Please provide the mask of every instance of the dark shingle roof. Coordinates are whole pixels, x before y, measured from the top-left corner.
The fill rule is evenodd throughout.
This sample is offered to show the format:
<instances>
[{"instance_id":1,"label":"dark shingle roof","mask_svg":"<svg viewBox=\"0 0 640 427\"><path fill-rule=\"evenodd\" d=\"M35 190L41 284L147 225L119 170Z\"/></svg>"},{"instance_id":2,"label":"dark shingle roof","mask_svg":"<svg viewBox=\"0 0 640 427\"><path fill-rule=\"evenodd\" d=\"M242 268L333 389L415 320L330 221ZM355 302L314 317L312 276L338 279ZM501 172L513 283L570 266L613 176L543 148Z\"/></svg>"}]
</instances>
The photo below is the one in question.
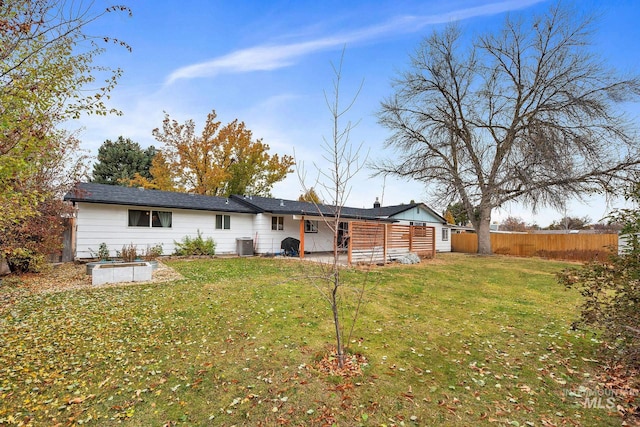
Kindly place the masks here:
<instances>
[{"instance_id":1,"label":"dark shingle roof","mask_svg":"<svg viewBox=\"0 0 640 427\"><path fill-rule=\"evenodd\" d=\"M377 216L382 217L389 217L406 211L418 206L423 205L419 203L412 203L407 205L400 205L379 207L364 209L363 210L368 212L369 215Z\"/></svg>"},{"instance_id":2,"label":"dark shingle roof","mask_svg":"<svg viewBox=\"0 0 640 427\"><path fill-rule=\"evenodd\" d=\"M150 190L132 187L91 183L78 183L74 189L65 195L64 199L75 202L114 204L184 209L213 211L247 213L256 213L255 210L230 198L217 197L182 193L154 190Z\"/></svg>"},{"instance_id":3,"label":"dark shingle roof","mask_svg":"<svg viewBox=\"0 0 640 427\"><path fill-rule=\"evenodd\" d=\"M306 202L257 196L245 196L233 195L228 198L163 191L93 183L78 183L74 189L65 195L64 199L73 202L97 203L182 209L245 213L257 213L266 212L278 215L291 215L334 216L336 207L331 205L316 205L310 202ZM390 215L380 214L381 210L400 207L368 209L341 207L341 217L349 219L379 219L384 221ZM406 210L416 205L402 205Z\"/></svg>"},{"instance_id":4,"label":"dark shingle roof","mask_svg":"<svg viewBox=\"0 0 640 427\"><path fill-rule=\"evenodd\" d=\"M257 196L242 196L232 195L231 199L238 201L254 208L258 212L266 212L274 214L286 215L290 214L301 215L315 215L334 216L337 207L330 205L316 205L311 202L304 202L292 200L272 198ZM353 208L344 206L341 210L341 217L353 219L377 219L376 215L366 209Z\"/></svg>"}]
</instances>

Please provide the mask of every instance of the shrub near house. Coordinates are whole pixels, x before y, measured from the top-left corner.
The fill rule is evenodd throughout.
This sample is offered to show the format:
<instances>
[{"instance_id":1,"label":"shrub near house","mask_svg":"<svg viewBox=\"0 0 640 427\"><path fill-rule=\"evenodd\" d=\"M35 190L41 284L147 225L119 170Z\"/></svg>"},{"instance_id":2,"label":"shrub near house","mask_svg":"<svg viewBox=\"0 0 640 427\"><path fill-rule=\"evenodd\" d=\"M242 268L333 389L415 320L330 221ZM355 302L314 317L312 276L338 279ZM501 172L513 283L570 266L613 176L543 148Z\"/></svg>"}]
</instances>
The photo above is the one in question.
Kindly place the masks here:
<instances>
[{"instance_id":1,"label":"shrub near house","mask_svg":"<svg viewBox=\"0 0 640 427\"><path fill-rule=\"evenodd\" d=\"M190 255L194 256L203 255L208 255L212 256L215 255L215 242L211 237L204 239L199 229L197 232L197 237L193 238L189 236L185 236L181 242L174 242L175 246L175 255L186 256Z\"/></svg>"},{"instance_id":2,"label":"shrub near house","mask_svg":"<svg viewBox=\"0 0 640 427\"><path fill-rule=\"evenodd\" d=\"M612 253L607 261L595 261L578 268L568 268L558 275L559 281L566 286L578 288L584 299L581 309L580 324L593 326L601 330L604 338L608 341L609 354L614 360L622 362L636 370L640 370L640 209L620 209L610 215L610 220L623 225L621 235L627 239L628 245L619 253ZM640 187L636 187L628 198L640 206Z\"/></svg>"}]
</instances>

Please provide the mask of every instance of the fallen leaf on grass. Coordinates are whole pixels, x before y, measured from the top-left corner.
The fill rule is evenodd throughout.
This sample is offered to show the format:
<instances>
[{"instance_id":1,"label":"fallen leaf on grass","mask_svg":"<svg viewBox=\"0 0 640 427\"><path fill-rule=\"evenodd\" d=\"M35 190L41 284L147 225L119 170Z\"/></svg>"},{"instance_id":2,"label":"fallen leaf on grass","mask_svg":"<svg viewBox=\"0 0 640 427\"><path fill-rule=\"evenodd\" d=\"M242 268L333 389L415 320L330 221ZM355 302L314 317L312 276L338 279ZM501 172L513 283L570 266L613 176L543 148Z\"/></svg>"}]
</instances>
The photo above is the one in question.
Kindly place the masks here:
<instances>
[{"instance_id":1,"label":"fallen leaf on grass","mask_svg":"<svg viewBox=\"0 0 640 427\"><path fill-rule=\"evenodd\" d=\"M84 397L78 397L71 399L66 403L70 405L74 404L78 404L82 403L87 400L95 397L94 393Z\"/></svg>"}]
</instances>

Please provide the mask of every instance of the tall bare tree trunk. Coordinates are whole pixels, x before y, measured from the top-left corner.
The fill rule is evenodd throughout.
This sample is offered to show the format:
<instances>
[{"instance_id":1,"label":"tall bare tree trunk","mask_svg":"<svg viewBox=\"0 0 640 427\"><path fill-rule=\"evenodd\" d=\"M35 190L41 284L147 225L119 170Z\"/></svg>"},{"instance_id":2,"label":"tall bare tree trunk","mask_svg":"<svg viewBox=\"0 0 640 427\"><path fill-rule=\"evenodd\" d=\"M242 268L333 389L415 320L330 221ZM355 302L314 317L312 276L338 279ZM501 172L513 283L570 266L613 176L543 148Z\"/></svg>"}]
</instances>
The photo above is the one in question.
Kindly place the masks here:
<instances>
[{"instance_id":1,"label":"tall bare tree trunk","mask_svg":"<svg viewBox=\"0 0 640 427\"><path fill-rule=\"evenodd\" d=\"M338 290L340 285L338 273L340 272L334 271L334 284L331 298L332 306L332 311L333 317L336 336L336 340L338 364L340 368L344 367L344 361L345 357L344 352L344 347L342 339L342 332L340 318L339 314L338 299ZM336 262L335 269L339 268Z\"/></svg>"},{"instance_id":2,"label":"tall bare tree trunk","mask_svg":"<svg viewBox=\"0 0 640 427\"><path fill-rule=\"evenodd\" d=\"M478 254L488 255L492 254L491 239L490 231L491 213L491 208L486 208L482 209L481 208L480 217L478 220L477 232L478 240Z\"/></svg>"}]
</instances>

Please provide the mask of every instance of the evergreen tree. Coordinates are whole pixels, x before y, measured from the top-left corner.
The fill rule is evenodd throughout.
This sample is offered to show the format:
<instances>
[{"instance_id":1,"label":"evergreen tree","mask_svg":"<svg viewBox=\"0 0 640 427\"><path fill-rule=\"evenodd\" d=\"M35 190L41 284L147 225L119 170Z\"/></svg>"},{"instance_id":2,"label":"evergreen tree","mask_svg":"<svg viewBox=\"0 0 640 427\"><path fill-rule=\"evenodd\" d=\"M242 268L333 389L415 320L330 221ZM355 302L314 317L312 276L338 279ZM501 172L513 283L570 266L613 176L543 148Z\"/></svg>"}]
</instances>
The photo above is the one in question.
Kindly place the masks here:
<instances>
[{"instance_id":1,"label":"evergreen tree","mask_svg":"<svg viewBox=\"0 0 640 427\"><path fill-rule=\"evenodd\" d=\"M144 151L138 143L134 142L130 139L119 136L116 141L106 140L99 149L98 154L98 161L93 168L93 177L92 182L104 184L119 185L129 185L130 181L138 174L143 177L147 178L151 178L150 169L153 158L156 153L155 147L151 146Z\"/></svg>"}]
</instances>

